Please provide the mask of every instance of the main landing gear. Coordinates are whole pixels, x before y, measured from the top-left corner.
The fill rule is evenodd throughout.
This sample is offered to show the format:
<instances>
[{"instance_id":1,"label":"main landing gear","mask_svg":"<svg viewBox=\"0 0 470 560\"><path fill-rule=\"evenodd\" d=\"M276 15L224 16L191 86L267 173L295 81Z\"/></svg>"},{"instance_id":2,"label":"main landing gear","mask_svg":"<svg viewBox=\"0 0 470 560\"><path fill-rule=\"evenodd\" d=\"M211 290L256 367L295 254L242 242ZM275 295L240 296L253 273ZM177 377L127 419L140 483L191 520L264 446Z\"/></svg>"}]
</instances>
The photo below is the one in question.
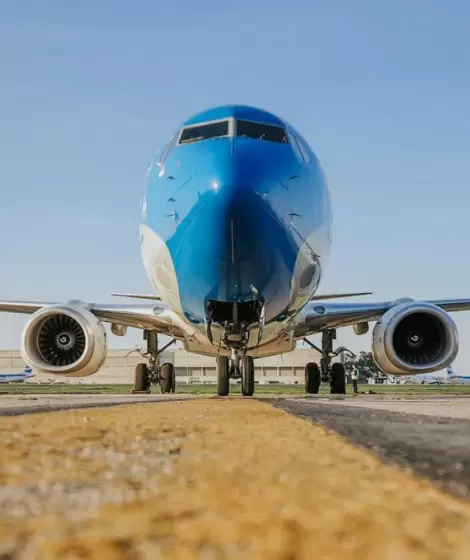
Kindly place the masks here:
<instances>
[{"instance_id":1,"label":"main landing gear","mask_svg":"<svg viewBox=\"0 0 470 560\"><path fill-rule=\"evenodd\" d=\"M338 362L331 364L331 358L337 354L333 351L333 341L336 337L336 329L330 329L322 332L322 347L321 349L305 338L304 341L321 354L320 366L316 363L307 363L305 367L305 392L308 394L318 394L321 382L330 382L330 394L346 394L346 381L344 364Z\"/></svg>"},{"instance_id":2,"label":"main landing gear","mask_svg":"<svg viewBox=\"0 0 470 560\"><path fill-rule=\"evenodd\" d=\"M253 396L255 387L254 362L252 356L245 356L242 358L235 354L230 359L224 355L217 358L217 396L228 396L230 389L230 379L241 379L241 388L243 396Z\"/></svg>"},{"instance_id":3,"label":"main landing gear","mask_svg":"<svg viewBox=\"0 0 470 560\"><path fill-rule=\"evenodd\" d=\"M175 340L171 341L162 348L158 349L158 334L154 331L144 330L144 339L147 343L147 351L145 356L148 356L148 365L145 363L138 363L135 369L134 386L133 393L150 393L152 384L159 384L162 393L175 393L175 372L174 365L170 363L159 364L159 357L162 352L175 342Z\"/></svg>"}]
</instances>

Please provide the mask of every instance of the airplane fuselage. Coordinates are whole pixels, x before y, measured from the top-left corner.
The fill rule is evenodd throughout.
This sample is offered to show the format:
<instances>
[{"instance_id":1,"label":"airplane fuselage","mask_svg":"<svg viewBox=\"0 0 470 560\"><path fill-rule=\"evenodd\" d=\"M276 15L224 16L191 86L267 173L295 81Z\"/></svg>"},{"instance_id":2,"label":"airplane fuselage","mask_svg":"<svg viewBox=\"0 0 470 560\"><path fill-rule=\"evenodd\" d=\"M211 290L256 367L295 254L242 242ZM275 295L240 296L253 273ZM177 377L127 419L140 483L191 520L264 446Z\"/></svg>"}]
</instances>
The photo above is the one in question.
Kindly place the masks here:
<instances>
[{"instance_id":1,"label":"airplane fuselage","mask_svg":"<svg viewBox=\"0 0 470 560\"><path fill-rule=\"evenodd\" d=\"M186 341L187 350L211 354L234 345L244 344L251 355L274 353L273 343L284 352L296 343L290 338L283 338L284 324L301 310L318 288L328 259L331 242L332 215L329 191L319 162L307 143L292 126L268 112L246 106L228 106L208 110L187 120L172 136L150 165L143 201L140 231L142 256L149 279L155 290L177 315L193 329L195 334Z\"/></svg>"},{"instance_id":2,"label":"airplane fuselage","mask_svg":"<svg viewBox=\"0 0 470 560\"><path fill-rule=\"evenodd\" d=\"M35 377L35 375L30 368L25 368L24 372L14 373L0 374L0 384L7 383L20 383L24 382L28 379Z\"/></svg>"}]
</instances>

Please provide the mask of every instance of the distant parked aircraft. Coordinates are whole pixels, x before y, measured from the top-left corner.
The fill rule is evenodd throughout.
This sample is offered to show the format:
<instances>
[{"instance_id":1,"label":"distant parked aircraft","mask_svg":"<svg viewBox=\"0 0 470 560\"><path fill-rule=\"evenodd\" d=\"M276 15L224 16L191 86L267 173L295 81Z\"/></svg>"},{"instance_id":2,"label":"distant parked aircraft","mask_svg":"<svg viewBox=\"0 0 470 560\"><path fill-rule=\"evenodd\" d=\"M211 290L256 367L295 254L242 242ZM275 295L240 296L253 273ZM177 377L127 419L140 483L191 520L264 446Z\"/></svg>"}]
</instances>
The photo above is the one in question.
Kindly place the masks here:
<instances>
[{"instance_id":1,"label":"distant parked aircraft","mask_svg":"<svg viewBox=\"0 0 470 560\"><path fill-rule=\"evenodd\" d=\"M470 376L464 376L456 374L451 366L446 368L446 369L443 375L431 375L427 374L410 376L407 377L406 380L413 383L430 384L470 384Z\"/></svg>"},{"instance_id":2,"label":"distant parked aircraft","mask_svg":"<svg viewBox=\"0 0 470 560\"><path fill-rule=\"evenodd\" d=\"M455 384L469 384L470 382L470 376L465 376L459 375L454 372L452 367L451 366L446 369L445 379L446 379L448 383Z\"/></svg>"},{"instance_id":3,"label":"distant parked aircraft","mask_svg":"<svg viewBox=\"0 0 470 560\"><path fill-rule=\"evenodd\" d=\"M19 383L23 382L27 379L35 377L35 373L33 373L31 366L25 366L23 372L3 374L0 374L0 383Z\"/></svg>"}]
</instances>

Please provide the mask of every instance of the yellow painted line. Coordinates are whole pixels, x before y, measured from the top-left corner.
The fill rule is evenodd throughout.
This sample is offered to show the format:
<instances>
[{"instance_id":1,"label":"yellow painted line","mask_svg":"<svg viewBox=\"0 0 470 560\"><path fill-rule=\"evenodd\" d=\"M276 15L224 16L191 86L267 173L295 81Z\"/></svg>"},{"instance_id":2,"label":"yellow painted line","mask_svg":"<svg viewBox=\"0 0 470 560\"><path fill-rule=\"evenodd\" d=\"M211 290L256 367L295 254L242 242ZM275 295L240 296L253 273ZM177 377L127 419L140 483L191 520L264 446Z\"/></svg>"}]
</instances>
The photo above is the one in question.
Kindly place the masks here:
<instances>
[{"instance_id":1,"label":"yellow painted line","mask_svg":"<svg viewBox=\"0 0 470 560\"><path fill-rule=\"evenodd\" d=\"M345 442L342 437L255 400L198 400L37 414L0 419L0 557L24 559L154 559L161 558L218 560L224 558L275 559L359 559L363 560L470 559L470 506L391 466L385 466L371 454Z\"/></svg>"}]
</instances>

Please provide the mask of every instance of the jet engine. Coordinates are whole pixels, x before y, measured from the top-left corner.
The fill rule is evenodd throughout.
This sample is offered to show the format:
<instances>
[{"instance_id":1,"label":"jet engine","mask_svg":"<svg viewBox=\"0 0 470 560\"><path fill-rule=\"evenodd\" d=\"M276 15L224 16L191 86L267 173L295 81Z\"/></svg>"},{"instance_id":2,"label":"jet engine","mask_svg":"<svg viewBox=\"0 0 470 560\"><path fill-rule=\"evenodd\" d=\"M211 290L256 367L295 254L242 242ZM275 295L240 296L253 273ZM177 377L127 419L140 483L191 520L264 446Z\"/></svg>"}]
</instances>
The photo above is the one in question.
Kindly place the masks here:
<instances>
[{"instance_id":1,"label":"jet engine","mask_svg":"<svg viewBox=\"0 0 470 560\"><path fill-rule=\"evenodd\" d=\"M417 302L408 300L403 303L399 303L387 311L375 325L372 338L372 351L374 359L381 370L386 373L397 375L428 373L442 369L450 365L456 357L458 352L458 334L456 326L451 317L441 308L426 302Z\"/></svg>"},{"instance_id":2,"label":"jet engine","mask_svg":"<svg viewBox=\"0 0 470 560\"><path fill-rule=\"evenodd\" d=\"M106 332L101 322L84 306L77 302L73 302L58 306L47 306L37 311L33 314L25 327L23 332L21 352L24 361L32 367L47 373L75 377L89 376L96 372L103 364L107 353Z\"/></svg>"}]
</instances>

